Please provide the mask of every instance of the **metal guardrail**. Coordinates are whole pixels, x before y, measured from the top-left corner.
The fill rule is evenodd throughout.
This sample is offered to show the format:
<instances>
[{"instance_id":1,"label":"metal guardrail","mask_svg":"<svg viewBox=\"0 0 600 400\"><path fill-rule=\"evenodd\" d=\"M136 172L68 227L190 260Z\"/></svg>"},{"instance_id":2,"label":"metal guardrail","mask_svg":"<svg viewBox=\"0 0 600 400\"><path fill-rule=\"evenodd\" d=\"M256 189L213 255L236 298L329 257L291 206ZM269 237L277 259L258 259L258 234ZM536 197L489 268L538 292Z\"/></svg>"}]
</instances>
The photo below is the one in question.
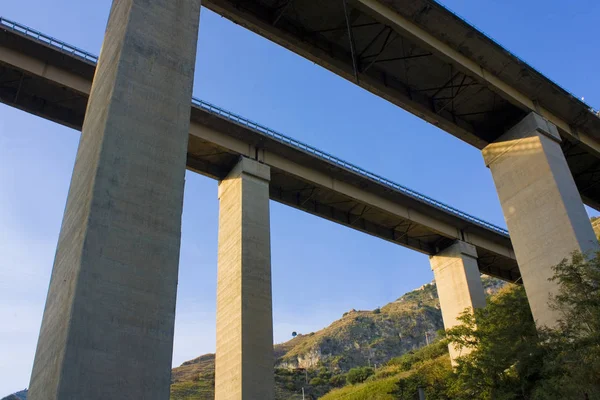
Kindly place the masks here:
<instances>
[{"instance_id":1,"label":"metal guardrail","mask_svg":"<svg viewBox=\"0 0 600 400\"><path fill-rule=\"evenodd\" d=\"M94 64L98 62L98 57L90 53L49 36L16 22L0 17L0 27L4 26L9 29L34 39L37 41L58 49L63 52L74 56Z\"/></svg>"},{"instance_id":2,"label":"metal guardrail","mask_svg":"<svg viewBox=\"0 0 600 400\"><path fill-rule=\"evenodd\" d=\"M192 97L192 104L208 112L255 131L277 141L322 159L350 172L363 176L375 182L402 193L410 197L470 222L508 237L508 231L500 227L468 214L448 205L366 170L307 144L301 142L255 122L205 101ZM29 37L44 44L55 48L62 52L79 58L93 64L97 63L98 57L92 54L18 23L0 17L0 27L4 27Z\"/></svg>"}]
</instances>

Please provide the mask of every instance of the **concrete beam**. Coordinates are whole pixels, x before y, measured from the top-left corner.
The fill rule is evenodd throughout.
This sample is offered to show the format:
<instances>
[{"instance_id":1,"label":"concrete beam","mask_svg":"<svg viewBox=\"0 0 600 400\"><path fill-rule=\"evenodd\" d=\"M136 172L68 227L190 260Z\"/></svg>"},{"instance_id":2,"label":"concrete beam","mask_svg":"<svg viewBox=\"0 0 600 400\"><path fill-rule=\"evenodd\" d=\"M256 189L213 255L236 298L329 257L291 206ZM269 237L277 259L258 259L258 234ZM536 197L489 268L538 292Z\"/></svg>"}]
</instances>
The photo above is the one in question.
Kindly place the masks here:
<instances>
[{"instance_id":1,"label":"concrete beam","mask_svg":"<svg viewBox=\"0 0 600 400\"><path fill-rule=\"evenodd\" d=\"M527 117L483 150L483 157L493 176L533 315L538 326L555 326L560 317L560 312L551 309L548 304L550 296L557 294L557 283L547 281L553 274L552 267L575 251L587 252L598 250L598 244L582 201L560 146L560 138L556 126L537 114L531 112Z\"/></svg>"},{"instance_id":2,"label":"concrete beam","mask_svg":"<svg viewBox=\"0 0 600 400\"><path fill-rule=\"evenodd\" d=\"M290 50L351 82L356 83L356 78L351 63L338 55L333 55L327 48L316 46L304 40L293 33L280 29L271 22L259 17L252 12L251 8L239 7L235 2L228 0L209 0L204 3L205 7L266 38ZM428 103L416 101L413 94L398 88L394 88L380 79L377 75L361 73L358 85L363 88L438 127L449 132L470 144L479 148L485 146L486 142L474 134L474 128L465 121L453 121L433 111Z\"/></svg>"},{"instance_id":3,"label":"concrete beam","mask_svg":"<svg viewBox=\"0 0 600 400\"><path fill-rule=\"evenodd\" d=\"M416 41L422 46L437 54L470 76L475 77L489 88L511 103L525 110L536 112L558 127L565 136L583 145L597 156L600 152L600 141L592 135L577 131L566 121L548 109L541 106L536 99L530 97L505 82L493 73L487 70L478 63L451 46L436 37L414 22L409 20L379 0L356 0L361 8L366 11L377 20L384 21L402 34ZM457 136L481 149L485 146L482 142L476 143Z\"/></svg>"},{"instance_id":4,"label":"concrete beam","mask_svg":"<svg viewBox=\"0 0 600 400\"><path fill-rule=\"evenodd\" d=\"M477 252L474 246L458 240L453 245L430 257L431 267L434 273L435 280L445 329L449 329L461 323L457 318L465 311L485 307L486 302L480 274L477 263ZM456 365L456 358L467 354L472 350L464 348L456 348L452 345L448 345L452 364Z\"/></svg>"},{"instance_id":5,"label":"concrete beam","mask_svg":"<svg viewBox=\"0 0 600 400\"><path fill-rule=\"evenodd\" d=\"M200 1L138 0L120 0L113 3L97 70L91 91L61 230L33 368L28 398L32 400L135 398L164 400L169 396L186 152L190 117L189 101L192 91L200 7Z\"/></svg>"},{"instance_id":6,"label":"concrete beam","mask_svg":"<svg viewBox=\"0 0 600 400\"><path fill-rule=\"evenodd\" d=\"M322 172L306 164L299 164L281 155L276 152L249 146L247 142L231 136L224 132L218 131L207 126L192 122L190 129L190 134L214 144L248 157L254 157L257 149L260 160L271 167L289 174L328 190L345 195L369 206L406 219L427 227L451 239L459 239L464 236L456 226L439 218L435 218L427 213L411 207L398 200L392 201L371 192L367 189L361 189L333 177L331 173ZM512 248L504 243L499 243L474 232L466 231L465 235L468 242L491 251L500 256L510 259L515 259ZM410 247L418 251L425 252L417 247Z\"/></svg>"},{"instance_id":7,"label":"concrete beam","mask_svg":"<svg viewBox=\"0 0 600 400\"><path fill-rule=\"evenodd\" d=\"M270 252L269 186L270 167L242 156L239 162L225 179L219 183L219 205L218 281L217 290L217 331L215 389L215 400L235 400L250 399L273 400L274 396L272 304Z\"/></svg>"}]
</instances>

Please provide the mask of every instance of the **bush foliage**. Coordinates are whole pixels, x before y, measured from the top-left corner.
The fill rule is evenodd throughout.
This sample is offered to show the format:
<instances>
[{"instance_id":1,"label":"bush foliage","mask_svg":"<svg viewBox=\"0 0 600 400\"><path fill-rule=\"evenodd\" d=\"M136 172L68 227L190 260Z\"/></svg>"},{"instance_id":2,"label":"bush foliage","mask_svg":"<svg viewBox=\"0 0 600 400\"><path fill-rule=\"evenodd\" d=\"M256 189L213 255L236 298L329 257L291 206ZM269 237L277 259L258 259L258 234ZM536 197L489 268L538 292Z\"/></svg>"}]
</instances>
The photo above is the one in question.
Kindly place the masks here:
<instances>
[{"instance_id":1,"label":"bush foliage","mask_svg":"<svg viewBox=\"0 0 600 400\"><path fill-rule=\"evenodd\" d=\"M335 390L324 396L328 400L340 399L349 400L375 399L388 400L416 400L419 386L425 390L427 399L478 400L517 400L578 399L585 400L600 399L600 252L591 258L576 254L554 267L554 280L559 286L559 292L551 301L551 307L560 310L563 317L554 329L536 329L523 286L508 286L490 299L487 306L472 313L466 312L460 318L462 324L447 331L442 341L393 359L370 379L357 380L354 385ZM446 344L471 349L470 353L458 358L458 365L452 370L447 354Z\"/></svg>"},{"instance_id":2,"label":"bush foliage","mask_svg":"<svg viewBox=\"0 0 600 400\"><path fill-rule=\"evenodd\" d=\"M346 376L347 382L351 384L356 384L364 382L369 377L374 374L374 369L370 367L356 367L358 368L353 368L349 370Z\"/></svg>"}]
</instances>

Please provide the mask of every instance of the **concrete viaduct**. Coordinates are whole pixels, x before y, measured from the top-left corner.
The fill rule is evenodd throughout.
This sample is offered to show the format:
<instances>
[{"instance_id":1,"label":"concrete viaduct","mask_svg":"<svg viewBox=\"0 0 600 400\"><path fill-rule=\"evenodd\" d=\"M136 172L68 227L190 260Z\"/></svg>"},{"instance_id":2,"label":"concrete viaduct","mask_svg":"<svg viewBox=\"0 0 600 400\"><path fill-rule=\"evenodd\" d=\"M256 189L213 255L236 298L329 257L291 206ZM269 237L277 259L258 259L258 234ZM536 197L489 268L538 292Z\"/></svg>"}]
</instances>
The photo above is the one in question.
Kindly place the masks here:
<instances>
[{"instance_id":1,"label":"concrete viaduct","mask_svg":"<svg viewBox=\"0 0 600 400\"><path fill-rule=\"evenodd\" d=\"M220 203L217 308L216 399L273 399L269 198L431 256L446 328L452 326L461 310L485 305L480 272L525 285L534 317L540 326L553 326L559 317L546 303L556 287L547 281L551 267L574 250L596 250L597 244L581 199L596 208L600 203L598 180L600 119L586 106L438 4L430 1L371 0L314 2L302 1L205 1L203 5L353 81L477 147L492 172L511 237L506 231L213 105L191 98L201 1L123 0L113 3L100 59L14 22L0 19L0 101L82 132L63 221L30 384L30 399L98 399L112 397L167 399L169 390L185 168L219 180Z\"/></svg>"}]
</instances>

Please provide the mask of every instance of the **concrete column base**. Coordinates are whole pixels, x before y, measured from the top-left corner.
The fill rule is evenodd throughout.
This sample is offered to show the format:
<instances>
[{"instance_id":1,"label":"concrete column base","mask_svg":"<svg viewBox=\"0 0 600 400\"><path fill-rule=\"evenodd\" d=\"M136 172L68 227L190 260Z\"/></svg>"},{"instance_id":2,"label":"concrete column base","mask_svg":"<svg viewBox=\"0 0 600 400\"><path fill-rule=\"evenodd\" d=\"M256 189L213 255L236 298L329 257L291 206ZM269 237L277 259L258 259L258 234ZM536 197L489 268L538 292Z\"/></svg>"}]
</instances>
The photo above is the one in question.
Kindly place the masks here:
<instances>
[{"instance_id":1,"label":"concrete column base","mask_svg":"<svg viewBox=\"0 0 600 400\"><path fill-rule=\"evenodd\" d=\"M445 329L449 329L461 323L456 319L466 310L485 307L486 302L480 274L477 263L477 253L475 247L462 241L458 241L454 244L429 258L434 275ZM471 351L470 349L462 348L457 349L452 345L448 345L452 364L456 365L456 358Z\"/></svg>"},{"instance_id":2,"label":"concrete column base","mask_svg":"<svg viewBox=\"0 0 600 400\"><path fill-rule=\"evenodd\" d=\"M216 364L215 379L215 400L274 400L274 369L270 248L269 190L270 170L268 166L246 158L242 158L226 178L219 183L219 219Z\"/></svg>"},{"instance_id":3,"label":"concrete column base","mask_svg":"<svg viewBox=\"0 0 600 400\"><path fill-rule=\"evenodd\" d=\"M483 157L492 174L509 231L532 312L538 326L555 327L562 313L549 307L550 296L558 293L557 283L548 281L553 275L552 268L575 251L589 252L598 250L598 243L574 180L560 146L561 139L556 127L535 113L530 113L527 117L483 150Z\"/></svg>"}]
</instances>

